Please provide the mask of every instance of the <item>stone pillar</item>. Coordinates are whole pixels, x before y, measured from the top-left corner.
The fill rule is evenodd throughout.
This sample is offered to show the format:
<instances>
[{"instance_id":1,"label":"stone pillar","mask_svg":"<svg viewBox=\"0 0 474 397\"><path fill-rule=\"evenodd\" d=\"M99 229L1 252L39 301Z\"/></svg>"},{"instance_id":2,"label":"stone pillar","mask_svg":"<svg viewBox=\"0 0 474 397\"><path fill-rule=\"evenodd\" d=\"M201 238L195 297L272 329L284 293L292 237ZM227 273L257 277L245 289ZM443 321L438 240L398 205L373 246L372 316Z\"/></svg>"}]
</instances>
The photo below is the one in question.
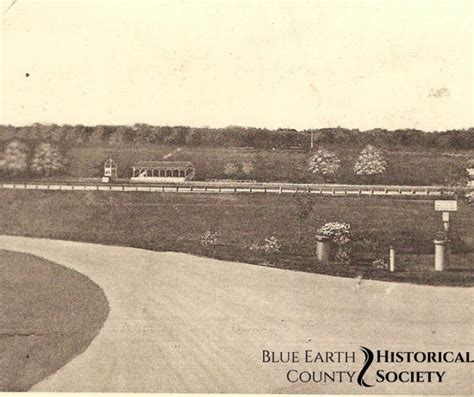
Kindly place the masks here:
<instances>
[{"instance_id":1,"label":"stone pillar","mask_svg":"<svg viewBox=\"0 0 474 397\"><path fill-rule=\"evenodd\" d=\"M395 251L393 247L391 245L390 248L390 271L393 272L395 271Z\"/></svg>"},{"instance_id":2,"label":"stone pillar","mask_svg":"<svg viewBox=\"0 0 474 397\"><path fill-rule=\"evenodd\" d=\"M447 241L445 240L434 240L435 248L435 271L442 271L445 269L447 256L446 255Z\"/></svg>"},{"instance_id":3,"label":"stone pillar","mask_svg":"<svg viewBox=\"0 0 474 397\"><path fill-rule=\"evenodd\" d=\"M316 248L317 260L321 263L325 265L329 264L330 252L330 241L327 239L322 238L318 238Z\"/></svg>"}]
</instances>

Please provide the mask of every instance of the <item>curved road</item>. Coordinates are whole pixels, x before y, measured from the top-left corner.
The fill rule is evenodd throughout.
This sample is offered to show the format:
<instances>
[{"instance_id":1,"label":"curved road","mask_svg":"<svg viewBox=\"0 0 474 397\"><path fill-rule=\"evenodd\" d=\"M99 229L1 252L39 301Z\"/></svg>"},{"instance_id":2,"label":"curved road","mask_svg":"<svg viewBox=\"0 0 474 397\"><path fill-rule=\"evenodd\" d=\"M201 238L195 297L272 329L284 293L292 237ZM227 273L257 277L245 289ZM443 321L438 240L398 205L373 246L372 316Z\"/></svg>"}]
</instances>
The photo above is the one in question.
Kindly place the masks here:
<instances>
[{"instance_id":1,"label":"curved road","mask_svg":"<svg viewBox=\"0 0 474 397\"><path fill-rule=\"evenodd\" d=\"M286 378L288 369L333 371L360 370L363 360L360 345L373 349L445 351L449 350L472 351L474 336L473 289L420 286L338 278L214 260L177 253L161 253L129 248L96 245L83 243L7 236L0 236L0 248L35 254L85 274L102 287L110 303L111 311L101 331L84 353L76 357L54 374L34 386L32 391L65 392L143 392L322 393L473 394L473 364L421 364L418 369L447 371L443 383L395 384L381 383L369 389L363 388L354 383L289 383ZM355 351L356 363L314 364L262 363L262 349L289 351ZM416 366L393 365L380 368L398 371L402 369L415 370ZM370 369L365 379L370 383L374 380L374 372Z\"/></svg>"}]
</instances>

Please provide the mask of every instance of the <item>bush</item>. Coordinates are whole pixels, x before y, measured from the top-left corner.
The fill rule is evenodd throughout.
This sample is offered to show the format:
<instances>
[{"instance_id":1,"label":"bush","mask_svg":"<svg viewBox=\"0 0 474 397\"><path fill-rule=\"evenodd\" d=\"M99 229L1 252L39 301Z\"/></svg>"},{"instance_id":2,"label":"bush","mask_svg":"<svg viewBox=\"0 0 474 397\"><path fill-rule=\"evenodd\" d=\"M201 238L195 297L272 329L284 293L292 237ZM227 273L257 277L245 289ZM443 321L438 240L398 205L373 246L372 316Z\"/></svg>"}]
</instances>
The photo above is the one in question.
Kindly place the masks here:
<instances>
[{"instance_id":1,"label":"bush","mask_svg":"<svg viewBox=\"0 0 474 397\"><path fill-rule=\"evenodd\" d=\"M271 254L280 252L281 246L277 239L276 238L272 236L272 237L265 239L265 243L263 246L265 253L269 253Z\"/></svg>"},{"instance_id":2,"label":"bush","mask_svg":"<svg viewBox=\"0 0 474 397\"><path fill-rule=\"evenodd\" d=\"M351 247L347 246L343 246L339 245L337 248L334 259L337 264L348 265L352 263L352 251Z\"/></svg>"},{"instance_id":3,"label":"bush","mask_svg":"<svg viewBox=\"0 0 474 397\"><path fill-rule=\"evenodd\" d=\"M14 140L7 145L4 151L3 155L0 159L0 168L8 174L13 175L17 175L23 173L27 170L27 164L28 150L26 145L18 141Z\"/></svg>"},{"instance_id":4,"label":"bush","mask_svg":"<svg viewBox=\"0 0 474 397\"><path fill-rule=\"evenodd\" d=\"M213 232L209 230L204 233L203 234L201 237L201 245L203 246L207 246L216 245L218 241L218 234L217 232Z\"/></svg>"},{"instance_id":5,"label":"bush","mask_svg":"<svg viewBox=\"0 0 474 397\"><path fill-rule=\"evenodd\" d=\"M318 236L328 238L336 247L336 251L334 255L334 259L336 263L341 264L347 265L352 263L352 247L347 243L351 242L351 228L349 224L346 223L332 222L327 223L318 230Z\"/></svg>"},{"instance_id":6,"label":"bush","mask_svg":"<svg viewBox=\"0 0 474 397\"><path fill-rule=\"evenodd\" d=\"M378 149L371 145L367 145L361 152L353 168L354 172L358 175L375 175L382 174L385 172L387 164L386 160L383 158L382 154Z\"/></svg>"},{"instance_id":7,"label":"bush","mask_svg":"<svg viewBox=\"0 0 474 397\"><path fill-rule=\"evenodd\" d=\"M273 235L272 237L265 239L265 241L263 245L253 244L250 246L250 250L253 251L263 251L268 254L272 254L279 253L281 249L281 245L278 241Z\"/></svg>"},{"instance_id":8,"label":"bush","mask_svg":"<svg viewBox=\"0 0 474 397\"><path fill-rule=\"evenodd\" d=\"M372 262L372 266L379 270L384 270L388 269L388 265L384 259L382 258L378 258Z\"/></svg>"},{"instance_id":9,"label":"bush","mask_svg":"<svg viewBox=\"0 0 474 397\"><path fill-rule=\"evenodd\" d=\"M309 171L316 174L323 176L325 182L328 176L333 176L337 171L340 167L340 161L336 154L324 148L320 148L309 160Z\"/></svg>"},{"instance_id":10,"label":"bush","mask_svg":"<svg viewBox=\"0 0 474 397\"><path fill-rule=\"evenodd\" d=\"M252 162L244 162L242 165L242 172L247 175L250 175L254 170L254 166Z\"/></svg>"},{"instance_id":11,"label":"bush","mask_svg":"<svg viewBox=\"0 0 474 397\"><path fill-rule=\"evenodd\" d=\"M234 163L227 163L224 170L224 174L227 176L234 176L238 173L239 169L237 165Z\"/></svg>"},{"instance_id":12,"label":"bush","mask_svg":"<svg viewBox=\"0 0 474 397\"><path fill-rule=\"evenodd\" d=\"M350 241L352 235L351 228L350 224L346 223L334 222L329 222L324 225L318 229L318 235L329 239L333 242L339 244L344 244Z\"/></svg>"},{"instance_id":13,"label":"bush","mask_svg":"<svg viewBox=\"0 0 474 397\"><path fill-rule=\"evenodd\" d=\"M31 163L31 171L47 176L51 174L60 172L64 167L64 160L59 151L57 147L52 145L48 143L43 143L38 146Z\"/></svg>"}]
</instances>

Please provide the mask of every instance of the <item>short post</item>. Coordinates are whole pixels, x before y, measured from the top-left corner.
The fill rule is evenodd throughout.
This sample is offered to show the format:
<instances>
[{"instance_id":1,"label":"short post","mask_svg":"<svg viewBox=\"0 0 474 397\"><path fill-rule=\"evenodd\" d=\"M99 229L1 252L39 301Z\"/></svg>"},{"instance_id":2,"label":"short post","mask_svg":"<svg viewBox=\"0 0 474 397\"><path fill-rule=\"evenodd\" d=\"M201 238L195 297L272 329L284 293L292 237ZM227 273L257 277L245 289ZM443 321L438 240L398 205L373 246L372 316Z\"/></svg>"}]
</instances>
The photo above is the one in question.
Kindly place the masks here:
<instances>
[{"instance_id":1,"label":"short post","mask_svg":"<svg viewBox=\"0 0 474 397\"><path fill-rule=\"evenodd\" d=\"M395 251L393 247L394 246L390 246L390 271L393 272L395 271Z\"/></svg>"},{"instance_id":2,"label":"short post","mask_svg":"<svg viewBox=\"0 0 474 397\"><path fill-rule=\"evenodd\" d=\"M445 269L446 261L446 251L447 241L445 240L434 240L435 248L435 271L442 271Z\"/></svg>"},{"instance_id":3,"label":"short post","mask_svg":"<svg viewBox=\"0 0 474 397\"><path fill-rule=\"evenodd\" d=\"M435 270L439 270L441 271L447 266L449 266L450 258L450 238L449 240L450 232L450 213L458 211L457 200L435 200L435 211L441 211L445 237L446 238L435 240ZM439 263L438 263L436 255L439 250ZM438 249L438 244L440 246Z\"/></svg>"},{"instance_id":4,"label":"short post","mask_svg":"<svg viewBox=\"0 0 474 397\"><path fill-rule=\"evenodd\" d=\"M329 264L330 254L330 240L326 238L321 236L317 236L317 242L316 249L317 259L320 263L324 265L328 265Z\"/></svg>"}]
</instances>

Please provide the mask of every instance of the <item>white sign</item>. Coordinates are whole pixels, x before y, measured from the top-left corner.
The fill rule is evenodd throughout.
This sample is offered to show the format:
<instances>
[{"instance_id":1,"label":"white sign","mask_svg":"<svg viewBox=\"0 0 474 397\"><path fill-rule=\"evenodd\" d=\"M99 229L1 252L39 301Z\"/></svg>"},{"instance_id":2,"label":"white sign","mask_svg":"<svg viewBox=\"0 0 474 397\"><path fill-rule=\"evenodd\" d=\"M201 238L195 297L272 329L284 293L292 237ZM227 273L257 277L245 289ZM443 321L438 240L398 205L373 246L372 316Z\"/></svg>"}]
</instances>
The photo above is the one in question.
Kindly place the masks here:
<instances>
[{"instance_id":1,"label":"white sign","mask_svg":"<svg viewBox=\"0 0 474 397\"><path fill-rule=\"evenodd\" d=\"M435 211L457 211L457 201L455 200L435 200Z\"/></svg>"}]
</instances>

